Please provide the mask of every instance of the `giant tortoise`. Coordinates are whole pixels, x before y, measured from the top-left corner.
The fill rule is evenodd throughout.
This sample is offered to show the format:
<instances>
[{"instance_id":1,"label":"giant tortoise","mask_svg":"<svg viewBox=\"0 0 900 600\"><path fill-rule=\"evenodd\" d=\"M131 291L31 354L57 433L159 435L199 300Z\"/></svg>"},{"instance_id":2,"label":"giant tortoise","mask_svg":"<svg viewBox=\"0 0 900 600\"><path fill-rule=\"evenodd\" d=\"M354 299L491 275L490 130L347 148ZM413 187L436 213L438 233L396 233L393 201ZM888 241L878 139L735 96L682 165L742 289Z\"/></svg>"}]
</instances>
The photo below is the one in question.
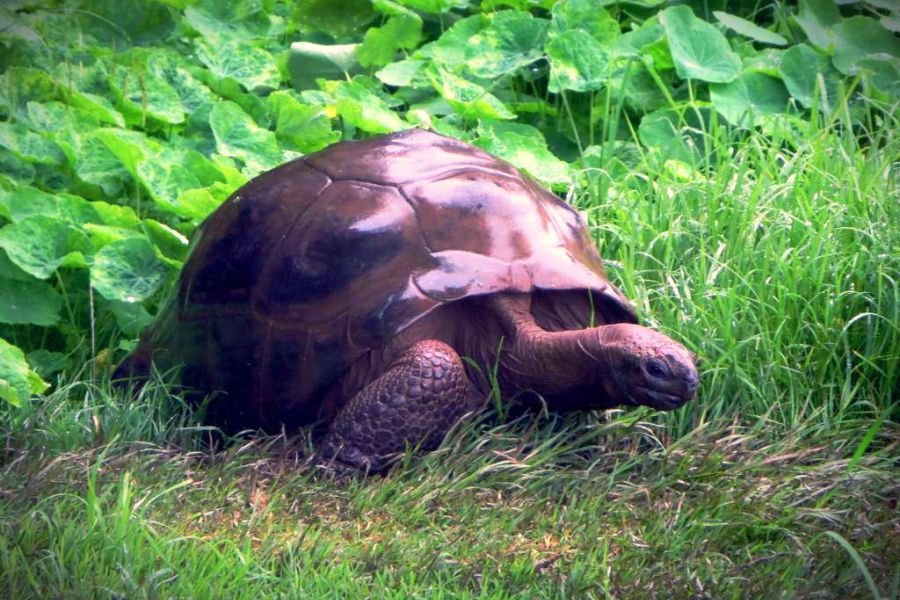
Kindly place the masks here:
<instances>
[{"instance_id":1,"label":"giant tortoise","mask_svg":"<svg viewBox=\"0 0 900 600\"><path fill-rule=\"evenodd\" d=\"M639 324L632 306L607 278L598 253L578 212L504 162L469 144L419 129L374 138L339 143L264 173L240 188L199 227L175 292L116 375L144 377L154 362L161 370L179 366L183 385L204 395L214 394L206 413L212 422L229 430L248 428L276 429L314 423L321 425L320 455L362 470L381 471L406 447L433 448L463 415L482 408L490 384L481 373L493 371L504 397L538 398L551 410L600 409L620 405L643 405L670 411L695 396L699 378L691 353L675 340Z\"/></svg>"}]
</instances>

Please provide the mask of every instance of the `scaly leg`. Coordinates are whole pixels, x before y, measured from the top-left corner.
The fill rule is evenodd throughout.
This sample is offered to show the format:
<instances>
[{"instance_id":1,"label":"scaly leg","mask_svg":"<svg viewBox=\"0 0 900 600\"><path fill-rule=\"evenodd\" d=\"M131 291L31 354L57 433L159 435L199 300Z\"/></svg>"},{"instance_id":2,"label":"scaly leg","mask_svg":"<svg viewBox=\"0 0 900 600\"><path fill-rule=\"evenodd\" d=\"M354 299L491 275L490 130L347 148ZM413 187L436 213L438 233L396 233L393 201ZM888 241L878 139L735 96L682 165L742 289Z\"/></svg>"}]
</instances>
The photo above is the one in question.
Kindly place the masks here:
<instances>
[{"instance_id":1,"label":"scaly leg","mask_svg":"<svg viewBox=\"0 0 900 600\"><path fill-rule=\"evenodd\" d=\"M413 445L429 451L438 446L446 433L465 413L479 408L481 403L478 393L467 378L461 359L451 346L436 340L423 340L413 345L383 373L354 396L338 413L321 443L321 454L365 472L385 471L393 457Z\"/></svg>"}]
</instances>

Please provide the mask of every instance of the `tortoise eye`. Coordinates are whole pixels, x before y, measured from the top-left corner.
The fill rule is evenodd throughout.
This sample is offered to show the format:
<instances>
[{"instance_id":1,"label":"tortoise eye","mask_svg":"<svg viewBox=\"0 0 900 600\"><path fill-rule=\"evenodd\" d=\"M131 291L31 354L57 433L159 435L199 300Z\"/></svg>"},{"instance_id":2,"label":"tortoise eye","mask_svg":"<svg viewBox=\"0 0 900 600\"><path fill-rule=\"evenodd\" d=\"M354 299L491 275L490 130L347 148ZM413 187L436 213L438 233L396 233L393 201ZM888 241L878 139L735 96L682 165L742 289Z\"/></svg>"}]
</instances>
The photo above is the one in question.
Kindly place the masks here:
<instances>
[{"instance_id":1,"label":"tortoise eye","mask_svg":"<svg viewBox=\"0 0 900 600\"><path fill-rule=\"evenodd\" d=\"M646 371L650 376L658 378L664 378L670 376L670 368L662 361L656 358L647 360Z\"/></svg>"}]
</instances>

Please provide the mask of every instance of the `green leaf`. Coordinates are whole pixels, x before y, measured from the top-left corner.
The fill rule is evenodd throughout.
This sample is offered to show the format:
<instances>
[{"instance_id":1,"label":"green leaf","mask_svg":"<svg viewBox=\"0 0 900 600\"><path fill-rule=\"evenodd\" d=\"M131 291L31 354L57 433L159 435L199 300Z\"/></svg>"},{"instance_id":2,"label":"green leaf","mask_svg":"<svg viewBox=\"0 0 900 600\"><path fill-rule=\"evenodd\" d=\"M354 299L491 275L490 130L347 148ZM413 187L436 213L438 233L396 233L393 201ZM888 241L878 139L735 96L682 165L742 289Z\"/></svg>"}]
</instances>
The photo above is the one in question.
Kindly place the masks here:
<instances>
[{"instance_id":1,"label":"green leaf","mask_svg":"<svg viewBox=\"0 0 900 600\"><path fill-rule=\"evenodd\" d=\"M283 33L282 20L261 6L257 0L230 0L226 3L219 0L200 0L187 7L184 12L184 20L214 44L224 39L237 39L252 41L278 37Z\"/></svg>"},{"instance_id":2,"label":"green leaf","mask_svg":"<svg viewBox=\"0 0 900 600\"><path fill-rule=\"evenodd\" d=\"M599 7L595 0L561 0L554 3L551 10L552 16L549 32L551 38L559 34L572 30L582 30L590 35L603 46L610 47L621 35L619 23L605 10Z\"/></svg>"},{"instance_id":3,"label":"green leaf","mask_svg":"<svg viewBox=\"0 0 900 600\"><path fill-rule=\"evenodd\" d=\"M677 73L682 79L697 79L708 82L722 83L732 81L740 75L741 63L739 58L730 48L723 34L714 26L697 18L689 7L681 5L668 8L660 13L660 21L665 29Z\"/></svg>"},{"instance_id":4,"label":"green leaf","mask_svg":"<svg viewBox=\"0 0 900 600\"><path fill-rule=\"evenodd\" d=\"M16 108L25 106L30 101L46 102L56 99L58 95L57 89L59 85L44 71L27 67L13 66L0 75L0 107L4 107L11 112Z\"/></svg>"},{"instance_id":5,"label":"green leaf","mask_svg":"<svg viewBox=\"0 0 900 600\"><path fill-rule=\"evenodd\" d=\"M710 131L710 109L706 107L691 107L682 113L675 109L665 109L656 111L645 116L641 121L638 131L639 141L659 155L663 162L667 160L676 160L695 167L704 160L707 153L708 144L705 132Z\"/></svg>"},{"instance_id":6,"label":"green leaf","mask_svg":"<svg viewBox=\"0 0 900 600\"><path fill-rule=\"evenodd\" d=\"M611 145L606 144L602 146L592 145L585 148L576 164L578 168L589 180L593 178L602 177L614 187L626 187L635 185L641 171L642 150L639 145L633 142L614 141Z\"/></svg>"},{"instance_id":7,"label":"green leaf","mask_svg":"<svg viewBox=\"0 0 900 600\"><path fill-rule=\"evenodd\" d=\"M385 101L374 92L358 80L335 82L331 89L336 101L336 107L338 114L350 124L364 131L372 133L387 133L408 128L408 124L389 108Z\"/></svg>"},{"instance_id":8,"label":"green leaf","mask_svg":"<svg viewBox=\"0 0 900 600\"><path fill-rule=\"evenodd\" d=\"M470 37L465 47L466 63L467 68L478 77L495 78L511 73L540 59L543 54L543 46L549 24L547 20L535 18L528 13L515 11L502 11L495 14L489 26Z\"/></svg>"},{"instance_id":9,"label":"green leaf","mask_svg":"<svg viewBox=\"0 0 900 600\"><path fill-rule=\"evenodd\" d=\"M43 349L38 349L27 354L26 358L28 363L41 378L49 377L64 370L66 366L66 354L58 352L54 352Z\"/></svg>"},{"instance_id":10,"label":"green leaf","mask_svg":"<svg viewBox=\"0 0 900 600\"><path fill-rule=\"evenodd\" d=\"M90 93L73 90L68 90L68 100L71 105L82 110L96 118L99 121L109 124L121 127L125 127L125 120L121 113L117 111L112 103L104 97Z\"/></svg>"},{"instance_id":11,"label":"green leaf","mask_svg":"<svg viewBox=\"0 0 900 600\"><path fill-rule=\"evenodd\" d=\"M465 4L459 0L395 0L398 4L412 8L426 13L437 14L448 12L451 8L456 7L464 6Z\"/></svg>"},{"instance_id":12,"label":"green leaf","mask_svg":"<svg viewBox=\"0 0 900 600\"><path fill-rule=\"evenodd\" d=\"M257 91L278 88L281 78L274 57L267 51L249 42L236 39L221 39L214 42L204 38L200 38L195 41L198 57L217 77L233 79L249 91Z\"/></svg>"},{"instance_id":13,"label":"green leaf","mask_svg":"<svg viewBox=\"0 0 900 600\"><path fill-rule=\"evenodd\" d=\"M19 348L0 338L0 397L15 406L20 406L22 402L29 398L34 394L39 394L46 390L49 386L29 367L24 354Z\"/></svg>"},{"instance_id":14,"label":"green leaf","mask_svg":"<svg viewBox=\"0 0 900 600\"><path fill-rule=\"evenodd\" d=\"M123 115L117 110L109 99L114 95L110 76L103 60L99 60L92 65L86 66L81 64L61 63L53 73L58 80L70 83L62 88L63 95L68 103L101 122L121 127L125 125Z\"/></svg>"},{"instance_id":15,"label":"green leaf","mask_svg":"<svg viewBox=\"0 0 900 600\"><path fill-rule=\"evenodd\" d=\"M714 11L713 13L717 20L730 29L741 35L761 43L779 46L783 46L788 44L788 40L782 36L776 33L760 27L752 22L728 13L720 11Z\"/></svg>"},{"instance_id":16,"label":"green leaf","mask_svg":"<svg viewBox=\"0 0 900 600\"><path fill-rule=\"evenodd\" d=\"M9 224L0 229L0 247L5 250L10 260L20 268L39 279L45 279L55 272L60 266L86 267L85 255L91 252L92 246L87 238L81 231L54 218L42 215L36 215L15 223Z\"/></svg>"},{"instance_id":17,"label":"green leaf","mask_svg":"<svg viewBox=\"0 0 900 600\"><path fill-rule=\"evenodd\" d=\"M276 91L268 97L268 103L275 118L276 128L276 135L279 139L287 141L297 149L305 153L317 151L339 140L341 133L332 129L331 120L328 116L324 107L303 104L287 91Z\"/></svg>"},{"instance_id":18,"label":"green leaf","mask_svg":"<svg viewBox=\"0 0 900 600\"><path fill-rule=\"evenodd\" d=\"M99 215L90 202L79 197L67 194L54 194L26 185L21 185L10 191L0 191L0 214L15 223L37 215L47 216L65 223L76 225L99 220Z\"/></svg>"},{"instance_id":19,"label":"green leaf","mask_svg":"<svg viewBox=\"0 0 900 600\"><path fill-rule=\"evenodd\" d=\"M29 101L26 106L25 116L28 127L34 131L42 133L49 133L56 137L55 141L59 142L62 136L67 143L78 133L91 131L98 126L98 120L89 115L60 102L54 101L45 102Z\"/></svg>"},{"instance_id":20,"label":"green leaf","mask_svg":"<svg viewBox=\"0 0 900 600\"><path fill-rule=\"evenodd\" d=\"M669 48L665 30L657 20L653 19L646 22L636 29L622 35L616 42L614 49L615 55L639 58L644 62L654 67L657 71L673 69L674 63Z\"/></svg>"},{"instance_id":21,"label":"green leaf","mask_svg":"<svg viewBox=\"0 0 900 600\"><path fill-rule=\"evenodd\" d=\"M140 302L153 294L165 279L165 267L157 256L151 243L144 237L130 237L106 245L96 253L90 269L91 283L96 290L107 299L128 302Z\"/></svg>"},{"instance_id":22,"label":"green leaf","mask_svg":"<svg viewBox=\"0 0 900 600\"><path fill-rule=\"evenodd\" d=\"M490 21L486 15L478 13L456 22L435 41L424 45L418 49L414 56L415 58L430 59L442 69L453 72L459 72L465 67L467 58L467 49L471 39L489 25Z\"/></svg>"},{"instance_id":23,"label":"green leaf","mask_svg":"<svg viewBox=\"0 0 900 600\"><path fill-rule=\"evenodd\" d=\"M535 179L547 185L564 185L572 183L572 174L569 165L550 152L542 133L532 126L516 123L482 120L478 128L480 136L472 143L509 162Z\"/></svg>"},{"instance_id":24,"label":"green leaf","mask_svg":"<svg viewBox=\"0 0 900 600\"><path fill-rule=\"evenodd\" d=\"M201 221L214 211L222 203L222 198L212 192L213 186L202 188L190 189L179 193L174 201L159 200L160 206L165 210L180 217L193 220L197 222Z\"/></svg>"},{"instance_id":25,"label":"green leaf","mask_svg":"<svg viewBox=\"0 0 900 600\"><path fill-rule=\"evenodd\" d=\"M193 118L206 118L215 98L209 88L191 74L188 68L189 63L173 52L154 49L147 59L147 69L174 91L178 98L182 112Z\"/></svg>"},{"instance_id":26,"label":"green leaf","mask_svg":"<svg viewBox=\"0 0 900 600\"><path fill-rule=\"evenodd\" d=\"M50 284L37 280L21 281L0 277L0 323L17 324L31 324L41 326L51 326L59 320L59 312L62 305L62 298Z\"/></svg>"},{"instance_id":27,"label":"green leaf","mask_svg":"<svg viewBox=\"0 0 900 600\"><path fill-rule=\"evenodd\" d=\"M551 72L548 89L552 92L570 90L582 92L601 89L608 78L608 49L600 44L588 33L579 29L572 29L556 35L547 43L546 50L550 62Z\"/></svg>"},{"instance_id":28,"label":"green leaf","mask_svg":"<svg viewBox=\"0 0 900 600\"><path fill-rule=\"evenodd\" d=\"M183 263L188 249L188 239L182 234L168 226L152 219L144 219L141 223L140 230L144 232L157 249L167 261L175 261Z\"/></svg>"},{"instance_id":29,"label":"green leaf","mask_svg":"<svg viewBox=\"0 0 900 600\"><path fill-rule=\"evenodd\" d=\"M665 71L657 74L659 81L654 77L643 63L635 62L630 65L627 75L623 78L613 78L612 83L619 84L612 89L622 91L617 93L624 93L628 104L644 113L655 111L668 105L668 101L660 88L667 89L675 88L678 82L674 70Z\"/></svg>"},{"instance_id":30,"label":"green leaf","mask_svg":"<svg viewBox=\"0 0 900 600\"><path fill-rule=\"evenodd\" d=\"M413 15L399 15L390 17L384 26L371 28L366 32L363 42L356 55L361 65L365 67L378 66L383 66L395 60L398 50L415 48L421 38L422 32L422 19L413 13Z\"/></svg>"},{"instance_id":31,"label":"green leaf","mask_svg":"<svg viewBox=\"0 0 900 600\"><path fill-rule=\"evenodd\" d=\"M316 80L321 78L326 80L345 79L360 71L360 67L355 55L360 44L325 45L308 42L295 42L291 46L288 62L288 69L290 74L292 87L298 91L317 89Z\"/></svg>"},{"instance_id":32,"label":"green leaf","mask_svg":"<svg viewBox=\"0 0 900 600\"><path fill-rule=\"evenodd\" d=\"M16 155L7 149L0 147L0 174L13 179L18 182L29 183L35 180L37 171L32 164Z\"/></svg>"},{"instance_id":33,"label":"green leaf","mask_svg":"<svg viewBox=\"0 0 900 600\"><path fill-rule=\"evenodd\" d=\"M785 51L780 49L771 48L767 48L757 52L754 49L751 55L743 57L743 70L746 71L760 72L771 76L781 78L780 72L782 59Z\"/></svg>"},{"instance_id":34,"label":"green leaf","mask_svg":"<svg viewBox=\"0 0 900 600\"><path fill-rule=\"evenodd\" d=\"M454 110L462 116L468 119L514 119L516 115L511 111L497 98L482 87L461 77L437 68L431 68L428 73L433 86Z\"/></svg>"},{"instance_id":35,"label":"green leaf","mask_svg":"<svg viewBox=\"0 0 900 600\"><path fill-rule=\"evenodd\" d=\"M900 39L888 30L880 23L872 18L861 16L853 16L834 26L832 30L835 44L833 59L833 63L837 70L846 75L856 75L858 63L865 59L884 57L900 58Z\"/></svg>"},{"instance_id":36,"label":"green leaf","mask_svg":"<svg viewBox=\"0 0 900 600\"><path fill-rule=\"evenodd\" d=\"M817 97L819 105L829 112L836 104L839 93L838 72L833 68L829 59L806 44L799 44L786 50L782 57L780 72L785 85L792 96L797 99L799 103L808 108L813 106Z\"/></svg>"},{"instance_id":37,"label":"green leaf","mask_svg":"<svg viewBox=\"0 0 900 600\"><path fill-rule=\"evenodd\" d=\"M31 131L21 124L4 122L0 124L0 147L4 147L20 158L28 162L58 166L67 163L67 157L61 148L56 144L38 134Z\"/></svg>"},{"instance_id":38,"label":"green leaf","mask_svg":"<svg viewBox=\"0 0 900 600\"><path fill-rule=\"evenodd\" d=\"M857 68L862 75L865 88L868 95L889 104L895 102L900 95L900 59L891 57L883 58L865 58L859 61Z\"/></svg>"},{"instance_id":39,"label":"green leaf","mask_svg":"<svg viewBox=\"0 0 900 600\"><path fill-rule=\"evenodd\" d=\"M142 222L131 207L117 204L111 204L101 201L92 201L91 206L98 216L101 222L107 225L130 229L134 229Z\"/></svg>"},{"instance_id":40,"label":"green leaf","mask_svg":"<svg viewBox=\"0 0 900 600\"><path fill-rule=\"evenodd\" d=\"M293 19L301 33L312 33L323 32L334 38L337 42L342 42L360 32L364 26L371 22L377 15L370 0L295 0L294 7Z\"/></svg>"},{"instance_id":41,"label":"green leaf","mask_svg":"<svg viewBox=\"0 0 900 600\"><path fill-rule=\"evenodd\" d=\"M130 44L147 46L165 40L173 31L175 23L169 10L161 4L144 0L117 0L113 3L106 0L81 0L79 7L86 18L81 20L81 26L97 38L110 44L120 46L124 42Z\"/></svg>"},{"instance_id":42,"label":"green leaf","mask_svg":"<svg viewBox=\"0 0 900 600\"><path fill-rule=\"evenodd\" d=\"M831 28L841 22L842 18L835 3L831 0L800 0L798 13L795 19L806 34L812 44L822 49L828 49L833 42L833 36Z\"/></svg>"},{"instance_id":43,"label":"green leaf","mask_svg":"<svg viewBox=\"0 0 900 600\"><path fill-rule=\"evenodd\" d=\"M131 176L137 177L137 165L147 157L162 151L162 144L138 131L113 128L102 128L91 134L105 144L110 151L120 162Z\"/></svg>"},{"instance_id":44,"label":"green leaf","mask_svg":"<svg viewBox=\"0 0 900 600\"><path fill-rule=\"evenodd\" d=\"M744 127L752 127L758 124L759 117L785 113L790 100L786 89L780 80L761 73L744 73L735 81L723 84L714 84L710 86L711 101L717 111L721 114L733 125Z\"/></svg>"},{"instance_id":45,"label":"green leaf","mask_svg":"<svg viewBox=\"0 0 900 600\"><path fill-rule=\"evenodd\" d=\"M78 151L75 158L74 170L78 178L85 182L96 186L102 190L104 196L111 199L119 196L126 188L131 176L121 161L109 148L106 143L97 136L89 135L78 138Z\"/></svg>"},{"instance_id":46,"label":"green leaf","mask_svg":"<svg viewBox=\"0 0 900 600\"><path fill-rule=\"evenodd\" d=\"M882 16L879 21L887 29L895 33L900 33L900 13L896 13L891 16Z\"/></svg>"},{"instance_id":47,"label":"green leaf","mask_svg":"<svg viewBox=\"0 0 900 600\"><path fill-rule=\"evenodd\" d=\"M424 60L412 59L404 59L404 60L393 62L376 72L375 76L386 85L398 87L427 87L429 83L425 69L428 63Z\"/></svg>"},{"instance_id":48,"label":"green leaf","mask_svg":"<svg viewBox=\"0 0 900 600\"><path fill-rule=\"evenodd\" d=\"M284 161L284 156L279 147L273 132L259 127L242 108L229 100L216 103L210 113L210 123L216 142L218 152L225 156L240 159L253 173L270 169Z\"/></svg>"},{"instance_id":49,"label":"green leaf","mask_svg":"<svg viewBox=\"0 0 900 600\"><path fill-rule=\"evenodd\" d=\"M0 252L0 277L10 280L21 281L34 281L34 277L14 264L5 252Z\"/></svg>"},{"instance_id":50,"label":"green leaf","mask_svg":"<svg viewBox=\"0 0 900 600\"><path fill-rule=\"evenodd\" d=\"M206 187L225 180L215 165L199 153L191 149L166 146L160 153L146 158L138 164L137 173L139 179L149 192L160 208L184 218L201 219L209 213L206 207L201 206L199 210L195 203L180 204L180 196L188 191Z\"/></svg>"},{"instance_id":51,"label":"green leaf","mask_svg":"<svg viewBox=\"0 0 900 600\"><path fill-rule=\"evenodd\" d=\"M107 305L115 318L118 326L125 335L136 336L144 329L152 323L153 318L141 303L110 300Z\"/></svg>"},{"instance_id":52,"label":"green leaf","mask_svg":"<svg viewBox=\"0 0 900 600\"><path fill-rule=\"evenodd\" d=\"M118 100L118 105L126 116L136 122L141 122L146 116L164 123L176 125L184 122L185 114L180 98L176 90L162 77L152 69L139 67L132 69L119 71L120 77L111 81Z\"/></svg>"}]
</instances>

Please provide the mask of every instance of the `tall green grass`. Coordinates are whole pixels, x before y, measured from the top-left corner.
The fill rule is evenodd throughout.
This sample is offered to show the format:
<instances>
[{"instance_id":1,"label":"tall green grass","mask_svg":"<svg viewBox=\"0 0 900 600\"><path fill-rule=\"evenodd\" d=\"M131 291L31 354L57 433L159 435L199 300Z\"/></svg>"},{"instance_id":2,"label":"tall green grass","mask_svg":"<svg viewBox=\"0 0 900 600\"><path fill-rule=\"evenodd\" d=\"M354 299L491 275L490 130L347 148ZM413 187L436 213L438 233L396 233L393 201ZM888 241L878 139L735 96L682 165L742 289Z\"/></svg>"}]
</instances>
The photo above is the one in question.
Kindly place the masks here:
<instances>
[{"instance_id":1,"label":"tall green grass","mask_svg":"<svg viewBox=\"0 0 900 600\"><path fill-rule=\"evenodd\" d=\"M648 155L631 176L615 184L607 201L597 204L584 200L612 274L648 320L686 342L703 359L701 400L673 418L682 433L697 422L733 415L790 429L813 417L824 425L859 416L875 416L896 409L900 354L900 201L897 185L899 148L897 114L889 112L865 134L842 127L842 123L809 125L805 131L784 127L738 135L713 125L703 134L712 141L708 169L685 173L669 164L655 165Z\"/></svg>"},{"instance_id":2,"label":"tall green grass","mask_svg":"<svg viewBox=\"0 0 900 600\"><path fill-rule=\"evenodd\" d=\"M615 279L650 323L685 341L703 359L701 395L694 404L664 416L641 409L563 416L530 414L507 423L497 410L458 427L438 450L423 457L408 456L385 478L340 478L307 463L309 437L241 437L226 446L207 446L208 433L164 386L150 385L134 398L82 380L60 388L47 399L33 399L20 409L0 408L0 598L728 598L897 597L900 551L895 541L898 431L896 421L900 204L896 187L897 121L874 122L870 132L848 131L840 120L798 129L734 134L712 124L707 164L693 167L642 156L631 174L609 183L603 195L579 198Z\"/></svg>"}]
</instances>

